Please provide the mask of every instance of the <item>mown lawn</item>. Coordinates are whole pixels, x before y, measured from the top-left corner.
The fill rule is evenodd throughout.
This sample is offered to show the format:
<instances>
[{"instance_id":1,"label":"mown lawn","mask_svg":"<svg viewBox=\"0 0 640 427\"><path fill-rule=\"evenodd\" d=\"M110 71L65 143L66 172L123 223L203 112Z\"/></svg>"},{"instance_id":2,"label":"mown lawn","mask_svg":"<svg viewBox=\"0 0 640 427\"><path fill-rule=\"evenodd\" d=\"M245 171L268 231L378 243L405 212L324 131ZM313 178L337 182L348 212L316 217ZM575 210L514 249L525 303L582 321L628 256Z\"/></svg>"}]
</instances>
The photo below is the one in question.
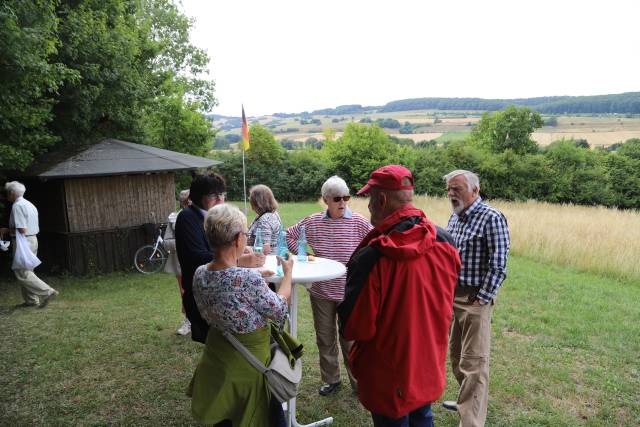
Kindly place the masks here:
<instances>
[{"instance_id":1,"label":"mown lawn","mask_svg":"<svg viewBox=\"0 0 640 427\"><path fill-rule=\"evenodd\" d=\"M45 309L13 309L21 301L19 287L12 279L0 279L0 425L16 426L39 425L193 425L189 399L183 395L203 346L174 333L181 320L178 289L174 277L164 274L145 276L132 272L88 278L49 277L48 282L62 293ZM617 280L511 256L509 277L501 292L493 320L491 388L488 426L640 426L640 304L640 281ZM337 426L370 426L370 417L346 386L336 395L321 399L317 394L320 378L309 304L304 289L300 287L299 334L307 349L304 359L304 374L298 405L298 421L306 423L332 415ZM288 226L305 214L320 209L318 204L308 203L283 216L283 220ZM456 426L458 418L434 405L437 426ZM443 399L455 398L457 387L451 375Z\"/></svg>"},{"instance_id":2,"label":"mown lawn","mask_svg":"<svg viewBox=\"0 0 640 427\"><path fill-rule=\"evenodd\" d=\"M178 293L174 278L165 274L146 276L130 273L83 279L52 277L47 280L62 293L47 309L12 309L21 300L17 284L9 280L0 283L0 361L3 371L0 381L0 425L191 425L190 402L183 392L196 364L201 346L174 334L180 320ZM640 283L617 281L513 257L510 264L511 275L502 292L494 315L490 406L488 425L521 426L638 425L640 421L640 368L638 363L640 327ZM315 343L308 300L300 287L300 335L307 348L298 417L303 423L331 415L337 426L370 426L368 415L346 387L334 397L318 398L316 390L320 382ZM439 425L455 426L456 418L435 406L435 414ZM456 388L451 376L444 398L454 398Z\"/></svg>"}]
</instances>

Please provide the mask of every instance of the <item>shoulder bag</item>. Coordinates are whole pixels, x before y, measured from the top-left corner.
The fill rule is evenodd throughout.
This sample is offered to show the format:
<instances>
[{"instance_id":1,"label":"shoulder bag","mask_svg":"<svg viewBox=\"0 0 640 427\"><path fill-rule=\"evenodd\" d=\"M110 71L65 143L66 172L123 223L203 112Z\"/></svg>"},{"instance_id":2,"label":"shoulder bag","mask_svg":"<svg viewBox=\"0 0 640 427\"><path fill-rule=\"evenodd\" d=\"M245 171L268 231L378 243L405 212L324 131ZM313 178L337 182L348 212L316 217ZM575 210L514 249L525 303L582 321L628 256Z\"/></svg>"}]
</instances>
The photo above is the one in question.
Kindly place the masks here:
<instances>
[{"instance_id":1,"label":"shoulder bag","mask_svg":"<svg viewBox=\"0 0 640 427\"><path fill-rule=\"evenodd\" d=\"M237 349L255 369L264 375L271 392L276 398L281 403L289 400L295 397L298 391L298 386L301 380L302 370L301 360L292 356L290 350L287 354L276 341L271 343L271 361L268 367L262 363L236 338L230 333L226 331L221 333L229 341L233 347Z\"/></svg>"}]
</instances>

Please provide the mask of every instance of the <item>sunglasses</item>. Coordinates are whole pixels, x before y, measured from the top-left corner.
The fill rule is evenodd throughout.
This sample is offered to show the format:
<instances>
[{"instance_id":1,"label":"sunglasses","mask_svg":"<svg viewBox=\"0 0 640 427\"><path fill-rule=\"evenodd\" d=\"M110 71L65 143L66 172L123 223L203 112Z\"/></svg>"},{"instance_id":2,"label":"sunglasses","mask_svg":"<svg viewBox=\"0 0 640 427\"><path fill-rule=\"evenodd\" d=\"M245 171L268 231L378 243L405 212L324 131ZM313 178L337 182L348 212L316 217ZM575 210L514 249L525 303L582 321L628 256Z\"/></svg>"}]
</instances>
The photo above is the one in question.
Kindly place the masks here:
<instances>
[{"instance_id":1,"label":"sunglasses","mask_svg":"<svg viewBox=\"0 0 640 427\"><path fill-rule=\"evenodd\" d=\"M339 196L333 197L333 201L337 203L341 201L342 200L346 202L350 200L350 196L348 195L346 196Z\"/></svg>"}]
</instances>

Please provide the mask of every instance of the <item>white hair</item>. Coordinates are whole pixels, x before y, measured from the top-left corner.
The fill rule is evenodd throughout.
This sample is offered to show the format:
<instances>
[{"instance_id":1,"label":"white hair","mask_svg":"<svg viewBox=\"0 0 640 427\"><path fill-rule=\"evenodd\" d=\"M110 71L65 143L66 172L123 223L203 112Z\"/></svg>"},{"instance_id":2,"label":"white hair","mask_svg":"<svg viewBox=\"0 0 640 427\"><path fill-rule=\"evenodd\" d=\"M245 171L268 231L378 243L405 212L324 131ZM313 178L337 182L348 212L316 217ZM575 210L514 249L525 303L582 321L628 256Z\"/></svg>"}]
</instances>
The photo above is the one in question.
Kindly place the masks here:
<instances>
[{"instance_id":1,"label":"white hair","mask_svg":"<svg viewBox=\"0 0 640 427\"><path fill-rule=\"evenodd\" d=\"M450 180L460 175L463 175L467 184L468 190L472 191L474 187L480 188L480 184L478 175L470 171L464 170L455 170L443 176L444 181L448 184Z\"/></svg>"},{"instance_id":2,"label":"white hair","mask_svg":"<svg viewBox=\"0 0 640 427\"><path fill-rule=\"evenodd\" d=\"M22 197L26 191L26 187L21 183L17 181L13 181L11 182L7 182L5 185L5 189L8 193L12 193L16 195L16 197Z\"/></svg>"},{"instance_id":3,"label":"white hair","mask_svg":"<svg viewBox=\"0 0 640 427\"><path fill-rule=\"evenodd\" d=\"M243 232L247 225L247 220L245 215L236 207L225 203L217 205L208 210L204 220L204 224L205 234L209 243L210 247L214 251L231 244L239 233Z\"/></svg>"},{"instance_id":4,"label":"white hair","mask_svg":"<svg viewBox=\"0 0 640 427\"><path fill-rule=\"evenodd\" d=\"M325 181L321 189L321 194L324 199L329 197L349 195L349 189L346 183L343 179L339 177L334 175Z\"/></svg>"},{"instance_id":5,"label":"white hair","mask_svg":"<svg viewBox=\"0 0 640 427\"><path fill-rule=\"evenodd\" d=\"M190 190L188 189L184 190L182 190L179 194L179 202L182 203L186 201L189 198Z\"/></svg>"}]
</instances>

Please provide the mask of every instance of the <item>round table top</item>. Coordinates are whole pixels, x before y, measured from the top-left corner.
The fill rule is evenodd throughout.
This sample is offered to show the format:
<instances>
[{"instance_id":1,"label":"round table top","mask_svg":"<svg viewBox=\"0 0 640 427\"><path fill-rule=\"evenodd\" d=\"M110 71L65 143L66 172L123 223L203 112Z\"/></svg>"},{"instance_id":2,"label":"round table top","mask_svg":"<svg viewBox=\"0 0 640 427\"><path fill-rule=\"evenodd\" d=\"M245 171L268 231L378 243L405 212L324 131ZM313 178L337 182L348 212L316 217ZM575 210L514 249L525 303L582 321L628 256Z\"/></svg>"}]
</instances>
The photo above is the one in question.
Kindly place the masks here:
<instances>
[{"instance_id":1,"label":"round table top","mask_svg":"<svg viewBox=\"0 0 640 427\"><path fill-rule=\"evenodd\" d=\"M312 261L301 262L294 258L292 277L293 282L301 284L308 288L314 282L333 279L343 276L346 272L346 268L342 263L326 258L317 257ZM263 268L276 272L277 261L275 255L268 255ZM281 281L282 277L274 275L265 278L268 282L277 283Z\"/></svg>"}]
</instances>

